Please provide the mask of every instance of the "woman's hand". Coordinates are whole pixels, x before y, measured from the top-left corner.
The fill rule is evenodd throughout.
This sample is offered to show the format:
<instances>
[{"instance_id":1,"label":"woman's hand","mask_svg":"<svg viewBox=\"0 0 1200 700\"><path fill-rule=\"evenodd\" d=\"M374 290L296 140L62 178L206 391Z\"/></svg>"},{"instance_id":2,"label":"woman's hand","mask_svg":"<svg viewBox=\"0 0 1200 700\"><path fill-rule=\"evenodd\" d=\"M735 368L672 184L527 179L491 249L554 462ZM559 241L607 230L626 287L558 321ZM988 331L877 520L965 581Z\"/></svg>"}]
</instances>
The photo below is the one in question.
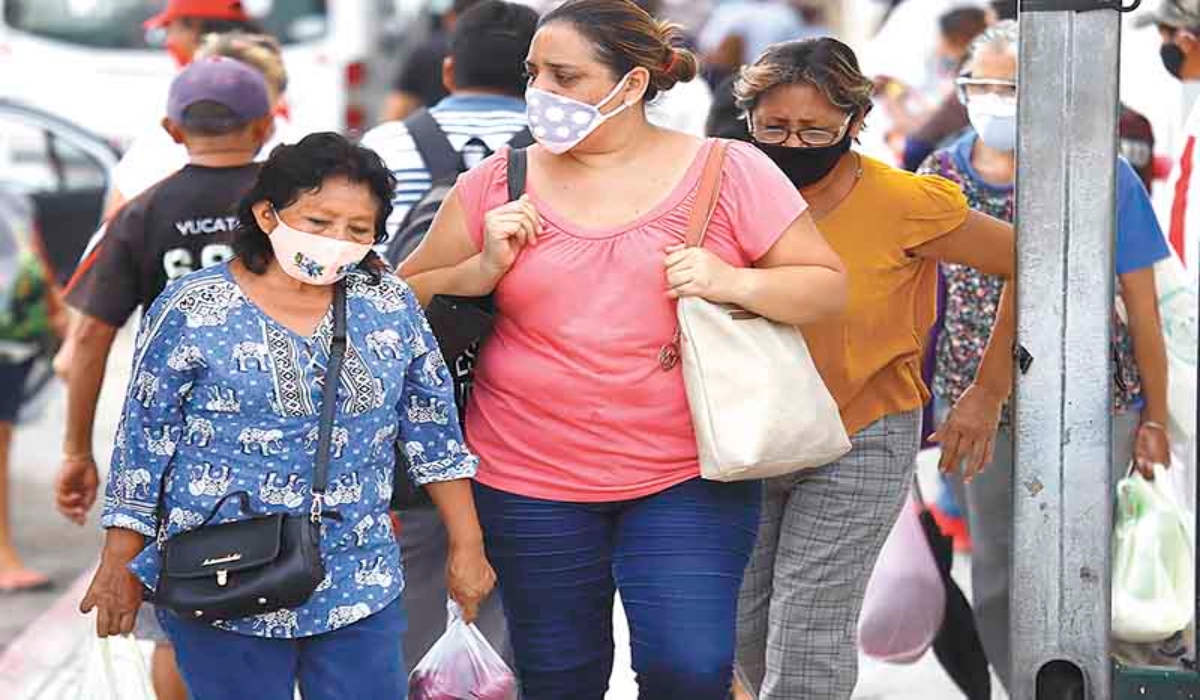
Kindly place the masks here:
<instances>
[{"instance_id":1,"label":"woman's hand","mask_svg":"<svg viewBox=\"0 0 1200 700\"><path fill-rule=\"evenodd\" d=\"M145 540L139 533L112 527L108 532L100 564L80 605L80 611L85 614L97 609L96 631L99 638L129 634L133 631L138 610L143 601L143 583L128 569L128 564L143 549Z\"/></svg>"},{"instance_id":2,"label":"woman's hand","mask_svg":"<svg viewBox=\"0 0 1200 700\"><path fill-rule=\"evenodd\" d=\"M1171 463L1170 443L1168 433L1165 427L1158 423L1150 422L1142 422L1137 429L1135 437L1134 456L1134 463L1136 468L1147 481L1154 481L1154 465L1161 465L1165 468L1169 468Z\"/></svg>"},{"instance_id":3,"label":"woman's hand","mask_svg":"<svg viewBox=\"0 0 1200 700\"><path fill-rule=\"evenodd\" d=\"M705 249L677 244L667 247L666 252L665 263L668 288L668 296L675 299L686 297L699 297L715 303L731 303L735 297L739 270Z\"/></svg>"},{"instance_id":4,"label":"woman's hand","mask_svg":"<svg viewBox=\"0 0 1200 700\"><path fill-rule=\"evenodd\" d=\"M495 586L496 576L485 555L482 543L465 546L450 545L446 575L447 589L450 596L462 609L464 621L471 623L478 617L480 605Z\"/></svg>"},{"instance_id":5,"label":"woman's hand","mask_svg":"<svg viewBox=\"0 0 1200 700\"><path fill-rule=\"evenodd\" d=\"M993 460L995 438L1005 399L977 384L972 384L962 395L952 409L944 422L928 440L941 445L942 453L938 468L943 472L949 473L959 469L963 459L967 462L962 471L965 481L969 482Z\"/></svg>"},{"instance_id":6,"label":"woman's hand","mask_svg":"<svg viewBox=\"0 0 1200 700\"><path fill-rule=\"evenodd\" d=\"M482 263L485 269L492 274L501 275L510 269L521 249L526 245L536 245L538 236L543 230L537 210L526 194L519 199L492 210L485 215L482 258Z\"/></svg>"}]
</instances>

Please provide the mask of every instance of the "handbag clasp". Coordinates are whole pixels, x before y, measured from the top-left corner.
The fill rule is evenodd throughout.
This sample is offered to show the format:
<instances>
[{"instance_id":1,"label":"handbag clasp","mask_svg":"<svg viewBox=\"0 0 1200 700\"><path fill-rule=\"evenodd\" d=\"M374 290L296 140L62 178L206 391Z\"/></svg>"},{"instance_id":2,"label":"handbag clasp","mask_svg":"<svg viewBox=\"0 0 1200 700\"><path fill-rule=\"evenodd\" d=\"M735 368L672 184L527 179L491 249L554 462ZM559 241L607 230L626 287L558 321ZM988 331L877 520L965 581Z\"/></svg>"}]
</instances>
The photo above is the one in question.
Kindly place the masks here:
<instances>
[{"instance_id":1,"label":"handbag clasp","mask_svg":"<svg viewBox=\"0 0 1200 700\"><path fill-rule=\"evenodd\" d=\"M323 498L324 494L320 492L312 492L312 503L310 513L311 522L315 524L322 524L323 506Z\"/></svg>"},{"instance_id":2,"label":"handbag clasp","mask_svg":"<svg viewBox=\"0 0 1200 700\"><path fill-rule=\"evenodd\" d=\"M227 585L228 579L228 571L222 569L216 571L216 578L218 586L223 587Z\"/></svg>"}]
</instances>

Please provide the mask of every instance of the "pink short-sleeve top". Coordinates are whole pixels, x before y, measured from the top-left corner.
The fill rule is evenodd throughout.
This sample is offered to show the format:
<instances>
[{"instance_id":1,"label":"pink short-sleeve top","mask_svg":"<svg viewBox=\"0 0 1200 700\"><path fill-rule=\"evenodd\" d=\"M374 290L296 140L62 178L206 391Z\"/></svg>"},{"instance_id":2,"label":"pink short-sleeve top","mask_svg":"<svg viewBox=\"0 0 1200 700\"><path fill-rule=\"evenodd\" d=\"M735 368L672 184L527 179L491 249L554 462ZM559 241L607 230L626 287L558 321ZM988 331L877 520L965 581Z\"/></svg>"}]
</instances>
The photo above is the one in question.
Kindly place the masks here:
<instances>
[{"instance_id":1,"label":"pink short-sleeve top","mask_svg":"<svg viewBox=\"0 0 1200 700\"><path fill-rule=\"evenodd\" d=\"M571 502L623 501L649 495L699 476L697 448L680 369L664 370L657 359L663 346L672 340L676 325L674 302L666 296L665 247L682 242L711 140L702 147L684 177L664 201L634 222L606 230L585 227L558 216L530 187L526 191L545 223L537 245L525 248L494 291L498 314L493 332L482 348L466 420L468 443L481 460L476 479L487 486L528 497ZM750 144L731 142L728 148L717 205L704 246L730 264L746 268L765 255L807 206L797 190L766 156ZM472 241L481 247L485 213L507 203L506 151L502 150L459 178L456 188Z\"/></svg>"}]
</instances>

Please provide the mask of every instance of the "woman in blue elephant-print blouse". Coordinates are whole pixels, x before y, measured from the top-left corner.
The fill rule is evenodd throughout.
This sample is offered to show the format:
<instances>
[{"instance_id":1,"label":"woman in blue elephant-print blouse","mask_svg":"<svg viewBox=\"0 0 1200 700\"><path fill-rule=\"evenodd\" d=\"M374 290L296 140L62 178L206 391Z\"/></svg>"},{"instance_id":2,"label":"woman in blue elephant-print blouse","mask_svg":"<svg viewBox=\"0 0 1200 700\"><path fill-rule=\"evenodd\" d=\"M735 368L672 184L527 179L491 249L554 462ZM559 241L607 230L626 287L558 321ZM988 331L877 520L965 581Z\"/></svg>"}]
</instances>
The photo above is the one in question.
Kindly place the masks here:
<instances>
[{"instance_id":1,"label":"woman in blue elephant-print blouse","mask_svg":"<svg viewBox=\"0 0 1200 700\"><path fill-rule=\"evenodd\" d=\"M388 512L397 440L407 454L413 481L426 485L451 534L448 589L470 617L495 580L485 557L469 485L478 461L465 446L454 403L453 382L414 294L375 259L370 247L382 238L394 180L375 154L332 134L318 134L275 150L240 207L235 259L173 282L149 310L139 332L130 387L116 439L102 520L107 536L103 560L83 605L98 607L100 635L128 632L143 589L156 587L163 541L201 525L225 495L246 491L253 511L303 513L309 508L323 386L331 349L333 284L341 279L346 288L347 347L340 375L325 507L341 517L325 519L321 545L327 577L303 606L236 620L201 622L158 611L193 697L243 698L250 683L266 698L287 697L297 681L306 697L324 697L317 688L337 687L345 697L404 697L400 555ZM212 522L243 517L231 502Z\"/></svg>"}]
</instances>

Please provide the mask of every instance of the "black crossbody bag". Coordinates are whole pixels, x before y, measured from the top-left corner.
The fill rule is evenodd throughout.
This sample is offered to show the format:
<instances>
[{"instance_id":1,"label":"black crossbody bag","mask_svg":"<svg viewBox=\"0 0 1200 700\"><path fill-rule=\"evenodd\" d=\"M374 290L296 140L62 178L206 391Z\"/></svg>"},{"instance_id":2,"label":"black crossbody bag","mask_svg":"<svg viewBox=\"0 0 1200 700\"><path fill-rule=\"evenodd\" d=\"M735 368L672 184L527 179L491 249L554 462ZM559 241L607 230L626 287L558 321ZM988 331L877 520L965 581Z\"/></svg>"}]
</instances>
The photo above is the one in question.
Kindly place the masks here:
<instances>
[{"instance_id":1,"label":"black crossbody bag","mask_svg":"<svg viewBox=\"0 0 1200 700\"><path fill-rule=\"evenodd\" d=\"M168 539L163 547L163 568L152 601L186 618L209 620L231 620L303 605L326 576L320 546L324 499L327 486L332 431L336 412L336 394L346 347L346 294L344 282L338 282L334 290L333 329L330 359L323 390L310 512L299 516L285 513L257 514L251 510L248 492L232 492L220 500L200 527ZM247 519L209 526L224 504L235 497Z\"/></svg>"},{"instance_id":2,"label":"black crossbody bag","mask_svg":"<svg viewBox=\"0 0 1200 700\"><path fill-rule=\"evenodd\" d=\"M474 370L480 346L490 333L494 324L495 309L492 297L465 297L435 294L425 310L425 314L455 383L455 396L461 424L465 427L464 415L473 384ZM395 469L390 509L400 511L416 507L431 506L432 502L425 490L411 481L407 471L408 459L398 443L395 447ZM512 148L507 155L508 181L508 198L511 203L524 195L527 169L527 151L523 148Z\"/></svg>"}]
</instances>

